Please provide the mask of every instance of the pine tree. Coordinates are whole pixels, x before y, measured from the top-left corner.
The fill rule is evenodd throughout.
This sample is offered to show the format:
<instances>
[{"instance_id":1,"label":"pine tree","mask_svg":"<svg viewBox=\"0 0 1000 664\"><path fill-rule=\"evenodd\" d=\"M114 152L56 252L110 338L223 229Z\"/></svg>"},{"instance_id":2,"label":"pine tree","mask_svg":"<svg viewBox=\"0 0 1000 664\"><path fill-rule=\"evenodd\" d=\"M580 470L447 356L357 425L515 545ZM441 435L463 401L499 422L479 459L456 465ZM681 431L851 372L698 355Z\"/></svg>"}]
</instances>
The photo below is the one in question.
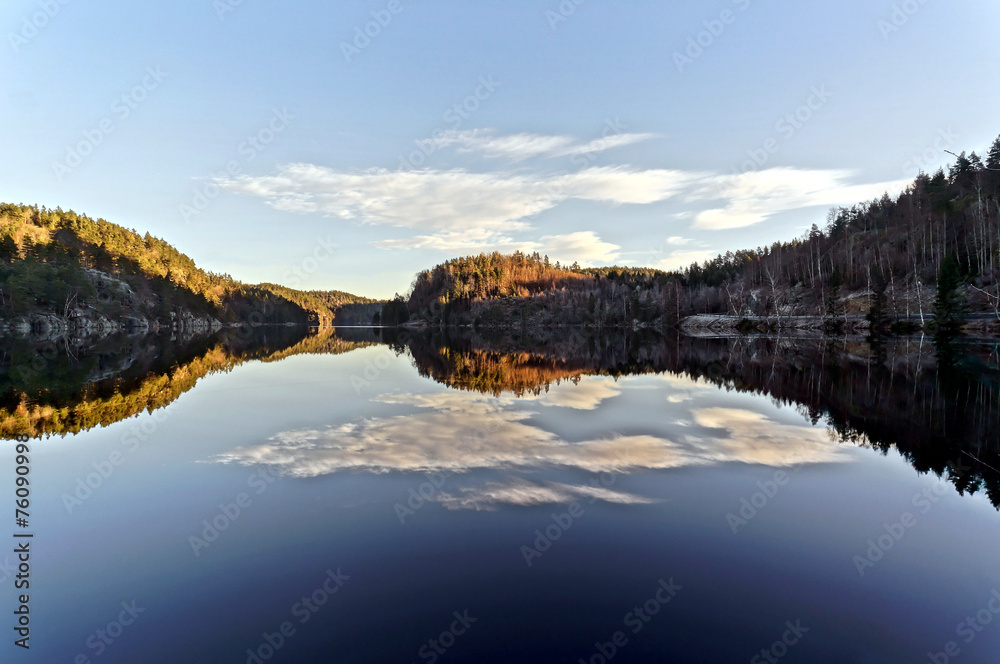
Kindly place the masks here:
<instances>
[{"instance_id":1,"label":"pine tree","mask_svg":"<svg viewBox=\"0 0 1000 664\"><path fill-rule=\"evenodd\" d=\"M987 155L986 166L991 169L1000 169L1000 136L993 142L993 143Z\"/></svg>"},{"instance_id":2,"label":"pine tree","mask_svg":"<svg viewBox=\"0 0 1000 664\"><path fill-rule=\"evenodd\" d=\"M946 333L956 332L961 325L963 316L965 312L965 303L963 293L958 289L962 281L957 260L951 255L945 257L941 264L937 281L937 295L934 306L935 324L939 332Z\"/></svg>"}]
</instances>

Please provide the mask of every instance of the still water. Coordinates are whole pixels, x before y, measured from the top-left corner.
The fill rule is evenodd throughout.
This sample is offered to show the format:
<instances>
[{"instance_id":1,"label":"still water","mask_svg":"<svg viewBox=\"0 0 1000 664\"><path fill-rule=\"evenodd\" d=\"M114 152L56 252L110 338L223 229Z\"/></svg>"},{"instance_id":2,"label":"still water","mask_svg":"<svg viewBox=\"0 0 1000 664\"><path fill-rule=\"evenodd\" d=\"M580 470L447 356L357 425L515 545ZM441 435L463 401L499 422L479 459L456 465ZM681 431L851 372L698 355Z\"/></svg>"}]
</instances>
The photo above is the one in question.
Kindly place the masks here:
<instances>
[{"instance_id":1,"label":"still water","mask_svg":"<svg viewBox=\"0 0 1000 664\"><path fill-rule=\"evenodd\" d=\"M997 662L1000 651L1000 515L995 507L997 414L994 367L956 387L927 367L924 347L870 351L876 358L858 361L856 349L812 346L797 351L741 341L557 339L518 350L511 340L389 339L381 332L349 331L257 353L207 344L159 371L171 379L153 383L148 365L131 378L49 396L49 415L33 410L31 448L30 651L14 647L17 602L14 522L1 531L2 661L55 663L440 662ZM3 442L0 504L14 516L15 442ZM106 422L77 427L51 410ZM18 403L8 395L4 414L14 425ZM113 401L124 420L98 414ZM141 392L145 401L134 409L124 397Z\"/></svg>"}]
</instances>

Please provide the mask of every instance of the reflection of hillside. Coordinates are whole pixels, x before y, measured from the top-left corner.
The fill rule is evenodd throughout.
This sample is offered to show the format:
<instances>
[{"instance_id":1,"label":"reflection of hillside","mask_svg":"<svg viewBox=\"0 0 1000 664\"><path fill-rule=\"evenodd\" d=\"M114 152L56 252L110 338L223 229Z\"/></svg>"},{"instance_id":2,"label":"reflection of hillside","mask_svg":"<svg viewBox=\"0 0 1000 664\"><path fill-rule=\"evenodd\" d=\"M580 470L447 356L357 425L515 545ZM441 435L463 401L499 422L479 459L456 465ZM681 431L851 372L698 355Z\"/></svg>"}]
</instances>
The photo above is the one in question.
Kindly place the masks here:
<instances>
[{"instance_id":1,"label":"reflection of hillside","mask_svg":"<svg viewBox=\"0 0 1000 664\"><path fill-rule=\"evenodd\" d=\"M345 332L331 327L316 328L314 333L307 336L294 345L272 353L261 360L265 362L275 362L295 355L312 354L322 354L335 355L378 344L380 343L371 332L371 328L367 328L367 340L354 340L346 338Z\"/></svg>"},{"instance_id":2,"label":"reflection of hillside","mask_svg":"<svg viewBox=\"0 0 1000 664\"><path fill-rule=\"evenodd\" d=\"M309 335L304 328L262 327L225 330L210 337L196 338L183 345L168 338L143 337L141 346L126 338L114 338L91 348L68 352L61 347L24 343L0 349L4 369L0 375L0 436L8 438L20 433L35 436L74 433L120 421L145 411L150 412L168 405L208 374L229 371L249 360L276 361L297 354L321 353L332 354L343 353L373 343L347 341L336 336L330 327Z\"/></svg>"},{"instance_id":3,"label":"reflection of hillside","mask_svg":"<svg viewBox=\"0 0 1000 664\"><path fill-rule=\"evenodd\" d=\"M863 343L753 339L687 341L683 344L678 366L691 376L703 378L722 387L765 394L781 402L796 405L815 422L825 420L843 440L885 451L895 446L919 472L947 473L959 491L973 493L983 487L996 507L1000 505L1000 467L1000 377L995 346L935 349L930 343L903 342L872 347ZM946 352L949 361L938 363L937 356Z\"/></svg>"},{"instance_id":4,"label":"reflection of hillside","mask_svg":"<svg viewBox=\"0 0 1000 664\"><path fill-rule=\"evenodd\" d=\"M519 396L547 391L550 384L566 380L578 381L583 375L603 375L618 376L662 371L665 367L663 337L653 334L638 336L616 331L601 335L583 336L579 329L538 330L522 335L499 334L484 339L469 333L445 330L424 335L413 334L405 341L420 373L450 387L492 394L512 393Z\"/></svg>"},{"instance_id":5,"label":"reflection of hillside","mask_svg":"<svg viewBox=\"0 0 1000 664\"><path fill-rule=\"evenodd\" d=\"M985 488L994 504L1000 506L1000 473L989 467L1000 469L1000 389L997 348L984 346L942 350L947 360L941 363L933 344L909 341L873 346L864 341L800 340L765 338L700 339L619 333L597 337L571 337L572 333L557 329L550 338L479 337L469 334L456 337L439 332L406 340L420 373L452 387L494 394L538 394L552 383L588 375L620 375L668 371L705 380L722 388L766 395L781 403L795 405L815 423L824 420L843 440L885 451L894 446L921 472L947 473L958 489L966 493Z\"/></svg>"}]
</instances>

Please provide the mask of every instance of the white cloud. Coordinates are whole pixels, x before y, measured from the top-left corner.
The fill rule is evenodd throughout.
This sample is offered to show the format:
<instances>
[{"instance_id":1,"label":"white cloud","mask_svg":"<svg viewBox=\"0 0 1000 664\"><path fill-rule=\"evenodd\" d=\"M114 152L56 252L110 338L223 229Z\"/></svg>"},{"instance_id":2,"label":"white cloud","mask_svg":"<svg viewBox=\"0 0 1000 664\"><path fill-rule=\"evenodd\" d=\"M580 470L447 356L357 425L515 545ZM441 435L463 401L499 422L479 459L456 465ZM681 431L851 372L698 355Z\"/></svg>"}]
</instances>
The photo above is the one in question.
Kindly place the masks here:
<instances>
[{"instance_id":1,"label":"white cloud","mask_svg":"<svg viewBox=\"0 0 1000 664\"><path fill-rule=\"evenodd\" d=\"M618 258L620 246L603 241L592 231L581 231L563 235L545 236L541 237L539 243L542 251L554 260L558 260L564 263L578 262L585 267L597 263L608 263L613 262Z\"/></svg>"},{"instance_id":2,"label":"white cloud","mask_svg":"<svg viewBox=\"0 0 1000 664\"><path fill-rule=\"evenodd\" d=\"M274 175L218 178L218 186L236 193L260 197L278 210L316 213L351 222L412 229L419 232L410 237L383 239L374 243L381 248L431 249L451 253L539 251L555 254L566 262L603 263L618 261L621 247L601 240L593 230L523 239L538 215L573 199L615 205L644 205L682 198L692 208L669 213L677 220L693 219L693 228L721 230L754 225L780 212L868 200L905 188L906 181L851 185L852 171L779 168L730 175L671 169L642 169L621 165L591 167L571 172L553 173L525 167L516 171L473 172L465 169L395 171L384 169L345 171L304 163L283 164ZM497 136L492 130L449 130L434 138L436 149L451 148L463 153L518 162L537 157L560 157L590 154L654 138L655 134L619 133L584 143L571 136L524 133ZM672 270L715 257L718 251L702 250L688 238L673 235L666 242L679 248L660 259L656 266Z\"/></svg>"},{"instance_id":3,"label":"white cloud","mask_svg":"<svg viewBox=\"0 0 1000 664\"><path fill-rule=\"evenodd\" d=\"M516 241L508 234L528 230L527 219L572 198L614 204L647 204L671 198L692 182L694 176L679 171L661 170L637 170L624 167L597 167L561 175L498 173L473 173L459 169L444 171L429 170L398 172L379 169L350 173L308 164L290 164L281 167L275 176L243 176L219 180L219 186L234 192L261 197L278 210L316 212L355 222L432 231L415 237L380 241L375 244L384 248L430 248L457 252L464 251L545 249L548 242L555 250L576 248L584 252L581 256L566 256L567 260L600 261L615 256L618 246L602 242L591 232L546 236L539 242Z\"/></svg>"},{"instance_id":4,"label":"white cloud","mask_svg":"<svg viewBox=\"0 0 1000 664\"><path fill-rule=\"evenodd\" d=\"M700 426L718 433L702 437L686 436L678 442L646 433L573 442L562 440L555 434L527 423L532 413L514 408L515 399L467 392L447 391L420 395L403 394L382 396L379 401L418 408L414 414L361 420L323 429L306 429L281 432L262 443L238 448L215 458L220 462L247 465L271 463L290 476L309 477L344 471L391 472L446 472L463 473L477 469L506 470L535 470L543 468L571 468L593 472L624 472L636 469L665 469L733 461L776 466L837 461L844 458L839 446L829 438L825 429L780 424L758 413L741 409L711 408L692 410L692 419Z\"/></svg>"},{"instance_id":5,"label":"white cloud","mask_svg":"<svg viewBox=\"0 0 1000 664\"><path fill-rule=\"evenodd\" d=\"M693 263L700 263L714 258L718 255L717 251L705 249L706 250L693 250L680 250L672 251L658 261L652 266L664 270L673 270L685 268L689 266Z\"/></svg>"},{"instance_id":6,"label":"white cloud","mask_svg":"<svg viewBox=\"0 0 1000 664\"><path fill-rule=\"evenodd\" d=\"M490 130L469 130L465 131L449 130L434 140L438 147L458 146L458 152L476 152L488 158L507 158L515 162L543 155L553 155L572 146L576 140L569 136L522 133L495 137Z\"/></svg>"},{"instance_id":7,"label":"white cloud","mask_svg":"<svg viewBox=\"0 0 1000 664\"><path fill-rule=\"evenodd\" d=\"M896 193L907 187L908 181L894 181L856 185L845 184L854 173L844 170L808 170L789 168L775 168L733 175L718 175L702 180L697 187L685 197L688 202L722 199L726 205L697 213L694 224L696 228L720 230L743 227L759 223L776 213L809 207L859 202L879 197L885 192Z\"/></svg>"},{"instance_id":8,"label":"white cloud","mask_svg":"<svg viewBox=\"0 0 1000 664\"><path fill-rule=\"evenodd\" d=\"M594 410L605 400L618 396L621 391L615 380L609 377L600 377L594 376L575 384L570 381L564 381L550 386L547 392L536 396L532 395L522 396L521 400L534 400L544 405L570 408L580 410Z\"/></svg>"},{"instance_id":9,"label":"white cloud","mask_svg":"<svg viewBox=\"0 0 1000 664\"><path fill-rule=\"evenodd\" d=\"M655 138L658 134L642 133L619 133L582 143L572 136L564 135L546 135L525 133L497 136L490 130L447 130L434 139L436 149L456 146L459 152L480 154L487 158L505 158L515 162L537 157L561 157L585 154L593 154Z\"/></svg>"},{"instance_id":10,"label":"white cloud","mask_svg":"<svg viewBox=\"0 0 1000 664\"><path fill-rule=\"evenodd\" d=\"M743 409L725 408L703 408L692 411L696 423L704 427L723 430L727 434L713 440L713 444L706 447L705 452L717 461L735 461L779 467L796 465L802 463L818 463L844 461L846 457L840 446L832 440L826 429L780 424L759 413Z\"/></svg>"},{"instance_id":11,"label":"white cloud","mask_svg":"<svg viewBox=\"0 0 1000 664\"><path fill-rule=\"evenodd\" d=\"M568 265L574 261L584 266L617 261L619 246L603 241L594 231L579 231L571 234L543 236L537 241L519 241L505 234L486 229L471 229L464 232L456 231L394 239L375 241L374 246L386 249L429 249L451 254L485 252L512 253L516 251L531 253L536 251Z\"/></svg>"}]
</instances>

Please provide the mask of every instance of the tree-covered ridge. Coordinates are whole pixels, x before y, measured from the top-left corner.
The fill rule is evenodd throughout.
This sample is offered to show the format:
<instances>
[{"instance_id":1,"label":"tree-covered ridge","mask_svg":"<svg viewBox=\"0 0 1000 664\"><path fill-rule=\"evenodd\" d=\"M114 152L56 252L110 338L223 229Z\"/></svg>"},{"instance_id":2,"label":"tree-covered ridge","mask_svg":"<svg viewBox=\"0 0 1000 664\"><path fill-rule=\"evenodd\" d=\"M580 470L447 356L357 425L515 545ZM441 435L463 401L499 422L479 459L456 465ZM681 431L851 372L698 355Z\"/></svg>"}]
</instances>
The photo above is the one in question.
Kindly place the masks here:
<instances>
[{"instance_id":1,"label":"tree-covered ridge","mask_svg":"<svg viewBox=\"0 0 1000 664\"><path fill-rule=\"evenodd\" d=\"M341 292L300 291L273 284L245 285L227 274L219 274L199 269L191 258L161 239L134 231L102 219L94 219L74 212L5 203L0 206L0 312L7 316L23 316L40 311L68 315L75 310L93 311L111 317L136 315L168 322L172 313L179 309L216 318L224 322L252 320L263 323L292 322L330 324L339 305L371 301Z\"/></svg>"},{"instance_id":2,"label":"tree-covered ridge","mask_svg":"<svg viewBox=\"0 0 1000 664\"><path fill-rule=\"evenodd\" d=\"M574 325L615 326L636 318L650 322L667 299L665 295L681 277L655 269L623 267L581 268L576 264L563 266L537 253L504 255L495 252L453 259L417 275L407 298L399 297L383 306L381 324L393 325L405 322L412 316L434 324L473 324L489 326L528 325Z\"/></svg>"},{"instance_id":3,"label":"tree-covered ridge","mask_svg":"<svg viewBox=\"0 0 1000 664\"><path fill-rule=\"evenodd\" d=\"M640 267L579 268L555 265L535 254L485 254L454 259L417 275L408 295L386 304L381 313L381 323L394 326L413 318L432 324L475 325L490 327L545 325L631 326L636 323L666 327L695 314L726 314L738 318L764 318L782 327L783 317L817 316L829 329L864 322L876 330L886 330L893 321L943 330L958 330L971 312L1000 323L1000 137L993 144L985 161L975 154L958 156L948 171L919 175L902 194L830 211L823 229L817 223L803 237L762 247L734 252L672 272Z\"/></svg>"},{"instance_id":4,"label":"tree-covered ridge","mask_svg":"<svg viewBox=\"0 0 1000 664\"><path fill-rule=\"evenodd\" d=\"M552 264L547 256L543 258L536 253L530 255L519 252L509 255L494 253L462 257L450 260L429 270L418 273L412 285L409 300L412 309L468 305L472 300L511 297L526 297L545 291L568 286L584 278L577 267L565 268L556 263Z\"/></svg>"},{"instance_id":5,"label":"tree-covered ridge","mask_svg":"<svg viewBox=\"0 0 1000 664\"><path fill-rule=\"evenodd\" d=\"M1000 137L992 145L985 163L976 153L959 155L946 174L943 169L930 176L921 172L902 194L830 211L824 229L815 224L803 238L721 256L713 260L691 265L683 273L687 310L692 313L717 313L779 315L783 313L824 315L835 318L846 313L869 313L874 318L907 315L929 319L936 316L941 324L949 324L968 310L1000 314ZM852 292L866 294L861 303L853 303L843 296Z\"/></svg>"}]
</instances>

